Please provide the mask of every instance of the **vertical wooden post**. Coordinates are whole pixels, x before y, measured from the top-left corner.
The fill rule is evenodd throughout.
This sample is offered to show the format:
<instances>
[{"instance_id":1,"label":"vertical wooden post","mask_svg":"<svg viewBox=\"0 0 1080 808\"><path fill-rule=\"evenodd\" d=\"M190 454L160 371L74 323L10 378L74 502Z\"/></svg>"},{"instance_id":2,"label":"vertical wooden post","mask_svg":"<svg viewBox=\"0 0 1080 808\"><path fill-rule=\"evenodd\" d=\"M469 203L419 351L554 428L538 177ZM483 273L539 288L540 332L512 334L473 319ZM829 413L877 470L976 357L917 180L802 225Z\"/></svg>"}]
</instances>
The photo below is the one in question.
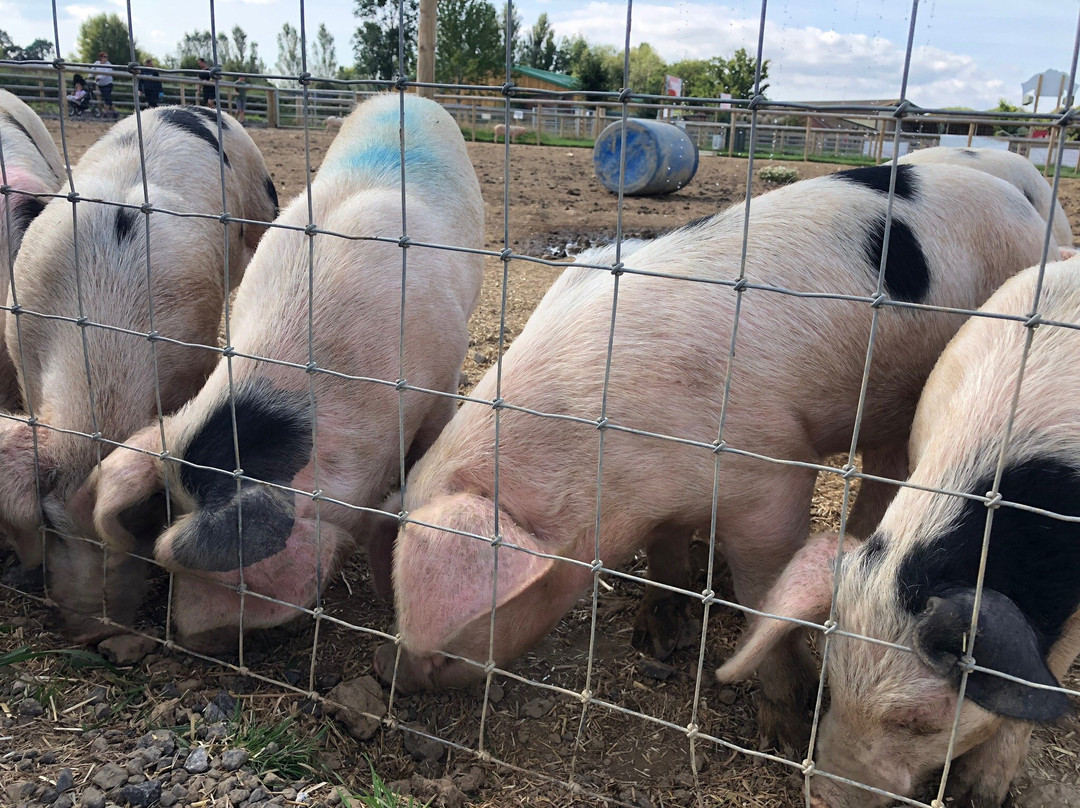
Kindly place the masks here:
<instances>
[{"instance_id":1,"label":"vertical wooden post","mask_svg":"<svg viewBox=\"0 0 1080 808\"><path fill-rule=\"evenodd\" d=\"M275 88L268 88L266 93L267 113L267 125L272 128L278 128L278 117L277 92Z\"/></svg>"},{"instance_id":2,"label":"vertical wooden post","mask_svg":"<svg viewBox=\"0 0 1080 808\"><path fill-rule=\"evenodd\" d=\"M1039 99L1042 89L1043 78L1043 74L1040 73L1037 81L1037 85L1036 89L1034 102L1033 113L1037 113L1038 109Z\"/></svg>"},{"instance_id":3,"label":"vertical wooden post","mask_svg":"<svg viewBox=\"0 0 1080 808\"><path fill-rule=\"evenodd\" d=\"M1043 171L1044 176L1050 177L1051 165L1053 158L1053 149L1054 149L1057 132L1056 127L1051 127L1049 134L1046 159Z\"/></svg>"},{"instance_id":4,"label":"vertical wooden post","mask_svg":"<svg viewBox=\"0 0 1080 808\"><path fill-rule=\"evenodd\" d=\"M536 145L541 145L541 132L543 124L542 111L543 113L542 106L538 105L535 107L536 125Z\"/></svg>"},{"instance_id":5,"label":"vertical wooden post","mask_svg":"<svg viewBox=\"0 0 1080 808\"><path fill-rule=\"evenodd\" d=\"M434 82L434 72L437 8L437 0L420 0L419 6L417 65L417 81L429 83ZM421 87L417 90L419 95L429 98L434 98L434 88Z\"/></svg>"},{"instance_id":6,"label":"vertical wooden post","mask_svg":"<svg viewBox=\"0 0 1080 808\"><path fill-rule=\"evenodd\" d=\"M811 124L812 120L809 114L806 118L804 141L804 146L803 161L807 162L810 152L810 143L812 134Z\"/></svg>"},{"instance_id":7,"label":"vertical wooden post","mask_svg":"<svg viewBox=\"0 0 1080 808\"><path fill-rule=\"evenodd\" d=\"M179 86L180 105L182 106L186 105L185 88L185 83L181 82Z\"/></svg>"},{"instance_id":8,"label":"vertical wooden post","mask_svg":"<svg viewBox=\"0 0 1080 808\"><path fill-rule=\"evenodd\" d=\"M728 135L728 156L733 158L735 137L737 122L737 115L735 111L731 110L730 115Z\"/></svg>"},{"instance_id":9,"label":"vertical wooden post","mask_svg":"<svg viewBox=\"0 0 1080 808\"><path fill-rule=\"evenodd\" d=\"M967 140L967 146L969 149L972 145L973 139L976 129L976 123L972 121L969 125Z\"/></svg>"}]
</instances>

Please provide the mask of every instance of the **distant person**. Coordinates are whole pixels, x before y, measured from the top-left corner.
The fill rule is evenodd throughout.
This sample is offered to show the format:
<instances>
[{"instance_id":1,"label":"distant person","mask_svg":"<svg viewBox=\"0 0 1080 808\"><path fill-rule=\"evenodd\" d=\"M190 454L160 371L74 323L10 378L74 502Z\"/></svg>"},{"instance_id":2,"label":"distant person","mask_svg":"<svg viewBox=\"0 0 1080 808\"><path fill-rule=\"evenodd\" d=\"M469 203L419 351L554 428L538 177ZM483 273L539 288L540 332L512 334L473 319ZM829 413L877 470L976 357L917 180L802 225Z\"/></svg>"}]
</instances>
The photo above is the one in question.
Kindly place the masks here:
<instances>
[{"instance_id":1,"label":"distant person","mask_svg":"<svg viewBox=\"0 0 1080 808\"><path fill-rule=\"evenodd\" d=\"M82 105L85 101L87 94L83 78L80 74L75 74L73 80L74 88L72 93L67 94L66 98L70 102L77 105Z\"/></svg>"},{"instance_id":2,"label":"distant person","mask_svg":"<svg viewBox=\"0 0 1080 808\"><path fill-rule=\"evenodd\" d=\"M162 95L162 83L159 78L160 73L154 66L153 58L146 58L138 84L139 90L149 108L157 108Z\"/></svg>"},{"instance_id":3,"label":"distant person","mask_svg":"<svg viewBox=\"0 0 1080 808\"><path fill-rule=\"evenodd\" d=\"M200 71L197 77L201 83L202 104L213 109L215 105L215 89L211 80L211 76L208 65L205 59L200 57L197 62Z\"/></svg>"},{"instance_id":4,"label":"distant person","mask_svg":"<svg viewBox=\"0 0 1080 808\"><path fill-rule=\"evenodd\" d=\"M116 113L113 107L112 99L113 81L112 70L113 66L106 51L101 51L98 55L98 60L90 70L91 76L95 79L101 94L101 100L105 114L111 117L116 117Z\"/></svg>"},{"instance_id":5,"label":"distant person","mask_svg":"<svg viewBox=\"0 0 1080 808\"><path fill-rule=\"evenodd\" d=\"M237 121L243 123L245 119L246 99L247 85L244 76L238 76L235 81L234 114Z\"/></svg>"}]
</instances>

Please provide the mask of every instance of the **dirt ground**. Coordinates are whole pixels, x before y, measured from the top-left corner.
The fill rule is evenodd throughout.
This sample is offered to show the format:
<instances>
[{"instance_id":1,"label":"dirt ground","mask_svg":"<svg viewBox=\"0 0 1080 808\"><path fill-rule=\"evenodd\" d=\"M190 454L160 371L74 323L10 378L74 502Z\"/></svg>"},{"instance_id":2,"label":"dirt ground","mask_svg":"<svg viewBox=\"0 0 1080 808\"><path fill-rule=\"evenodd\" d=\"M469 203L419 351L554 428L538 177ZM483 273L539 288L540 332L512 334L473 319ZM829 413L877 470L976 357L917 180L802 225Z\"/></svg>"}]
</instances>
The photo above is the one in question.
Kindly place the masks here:
<instances>
[{"instance_id":1,"label":"dirt ground","mask_svg":"<svg viewBox=\"0 0 1080 808\"><path fill-rule=\"evenodd\" d=\"M801 804L801 781L792 768L753 759L707 742L697 742L697 775L692 769L687 734L614 709L593 705L583 717L581 702L509 677L496 677L485 708L483 688L423 696L395 696L390 710L398 721L459 745L442 753L419 753L408 735L385 727L368 742L354 741L333 730L322 736L323 764L345 783L360 788L370 781L366 756L386 781L404 779L415 773L434 779L479 766L483 777L471 803L486 806L594 805L606 800L641 806L686 805L773 807ZM133 733L185 723L189 708L224 688L240 699L245 711L270 724L289 714L313 735L326 723L303 693L237 674L235 669L166 651L152 654L139 665L140 686L127 707L99 717L78 704L94 686L118 687L95 673L58 673L53 707L33 721L6 725L0 738L0 781L5 777L3 749L49 748L80 778L101 760L101 750L81 738L88 727ZM521 254L560 259L580 248L615 237L616 201L594 178L589 150L512 145L508 207L510 248ZM692 722L698 665L698 637L678 650L667 666L657 665L630 646L633 616L644 587L608 577L599 597L595 666L589 686L599 699L683 728ZM320 693L333 681L369 675L379 637L323 622L316 644L312 624L250 636L245 662L256 675L306 688L312 670ZM704 155L694 181L677 194L626 200L622 222L625 236L650 237L743 199L748 162ZM710 616L696 721L702 732L756 749L755 687L720 688L711 673L730 654L740 629L739 616L719 607ZM1080 806L1080 719L1072 715L1053 728L1037 731L1032 755L1012 797L1020 807ZM520 677L580 692L585 688L591 617L590 601L582 600L539 647L511 668ZM49 614L38 602L0 587L0 653L27 644L38 651L66 647ZM388 632L392 623L391 608L370 598L364 561L356 557L329 587L324 601L327 613L358 625ZM498 352L502 263L488 258L481 301L471 322L472 343L464 368L467 390L495 360ZM262 150L283 202L304 189L305 164L302 132L252 128L251 134ZM504 153L502 145L468 144L485 199L488 248L504 247ZM560 269L512 260L507 293L507 337L512 340ZM814 498L815 529L838 525L841 487L837 476L824 474ZM67 125L69 153L73 160L104 131L104 124L81 122ZM1080 223L1080 180L1062 180L1062 202L1071 220ZM311 168L316 169L332 138L321 131L310 134ZM828 173L842 166L784 162L806 178ZM46 669L31 662L19 670L47 675ZM574 793L555 781L579 783L583 793ZM166 684L175 684L179 694L163 694ZM483 754L477 754L483 720ZM755 179L755 192L769 188ZM486 761L487 754L509 766ZM1068 684L1079 682L1075 668Z\"/></svg>"}]
</instances>

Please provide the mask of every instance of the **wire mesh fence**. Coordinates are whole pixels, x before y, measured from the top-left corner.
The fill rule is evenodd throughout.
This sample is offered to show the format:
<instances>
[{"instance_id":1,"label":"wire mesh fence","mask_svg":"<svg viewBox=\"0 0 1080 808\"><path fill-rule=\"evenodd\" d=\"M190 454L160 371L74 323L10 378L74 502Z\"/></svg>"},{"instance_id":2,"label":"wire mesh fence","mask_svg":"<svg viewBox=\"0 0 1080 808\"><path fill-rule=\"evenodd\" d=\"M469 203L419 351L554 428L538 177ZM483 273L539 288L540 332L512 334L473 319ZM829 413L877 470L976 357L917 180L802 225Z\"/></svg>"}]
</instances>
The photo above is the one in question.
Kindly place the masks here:
<instances>
[{"instance_id":1,"label":"wire mesh fence","mask_svg":"<svg viewBox=\"0 0 1080 808\"><path fill-rule=\"evenodd\" d=\"M334 81L339 90L313 89L311 74L243 78L296 80L300 89L249 88L249 120L288 129L303 157L303 190L281 211L257 147L229 115L239 75L166 71L168 103L211 86L215 107L185 114L141 107L130 0L131 65L116 68L116 109L129 116L97 144L97 158L76 158L64 96L71 75L93 64L5 63L2 83L46 114L56 108L64 172L48 190L27 181L21 151L0 139L8 255L7 343L20 387L0 443L18 488L0 514L21 557L44 567L42 603L59 609L78 638L125 631L335 710L318 683L319 659L349 643L350 670L380 675L386 703L358 710L386 733L436 741L460 755L611 804L642 805L634 790L604 788L595 772L615 767L632 783L645 763L687 770L681 802L761 798L716 772L761 760L798 775L803 805L945 804L950 781L1003 799L1017 761L1003 783L975 782L1007 741L1026 744L1032 701L1080 695L1063 685L1077 595L1066 585L1035 641L1051 668L985 663L1015 542L1008 537L1037 517L1040 534L1066 536L1074 523L1070 435L1039 441L1039 423L1067 431L1067 404L1041 392L1075 354L1041 354L1080 327L1048 265L1059 257L1054 212L1075 129L1072 90L1054 116L917 109L907 98L920 2L913 0L896 103L815 105L767 99L760 93L769 9L760 5L754 91L747 99L675 98L638 93L629 79L633 4L627 4L621 91L588 96L517 86L508 42L504 75L487 86L422 83L405 76L403 41L396 80ZM603 124L618 123L619 165L612 245L584 255L541 302L528 326L511 323L516 283L565 264L518 249L511 195L520 148L502 137L501 241L484 240L480 198L460 133L439 133L414 97L426 89L470 136L492 127L595 140ZM1050 200L1043 220L991 179L975 181L898 162L850 180L851 208L821 181L772 204L755 201L759 157L845 157L873 165L942 141L942 134L903 130L906 121L960 126L968 147L982 124L1045 122L1051 139L1012 138L1014 152L1044 146ZM680 122L699 148L745 157L745 197L728 211L643 242L627 238L625 185L630 122L683 102L701 102L706 120ZM986 400L1002 404L947 423L982 443L924 465L904 449L921 384L941 350L969 316L985 325L984 346L1017 342L1009 365L1001 351ZM648 704L608 662L625 638L626 599L644 593L635 637L659 657L681 648L680 696ZM806 546L822 553L814 609L769 588L808 538L813 480L823 474L842 490L838 529ZM946 601L963 588L961 646L936 647L913 627L927 600L908 616L890 581ZM293 682L276 676L247 633L292 621L302 623L308 670ZM458 385L468 318L479 299L495 313L494 360L479 384ZM517 717L497 708L509 683L532 695L523 710L570 752L524 758L514 752ZM943 562L908 579L899 567L958 523L978 526L960 573ZM737 653L757 653L758 703L717 683L710 668L733 652L744 619L754 628ZM857 485L899 493L879 532L849 516ZM980 308L1001 279L1036 264L1024 305ZM814 353L858 359L843 379L829 362L793 368L781 358L802 331ZM941 295L917 283L968 260L977 291ZM874 665L919 672L924 686L899 710L887 700L915 680L874 688ZM859 286L836 268L877 227L873 273ZM165 152L183 134L212 146L180 181ZM172 266L199 256L219 273L192 304L175 287L195 281ZM440 722L434 689L472 683L462 716ZM1031 544L1036 572L1069 573L1074 552ZM315 164L312 137L328 116L345 116L361 107ZM134 182L111 186L95 173L95 159L120 160L126 148ZM514 660L538 643L569 612L576 645L541 644L525 664ZM797 385L812 392L848 385L818 412L801 403L791 425ZM167 579L155 625L139 607L154 574ZM987 248L912 255L912 229L929 244L962 241ZM618 736L655 738L642 758L618 759ZM20 201L49 202L19 245ZM914 449L939 452L934 421L916 422ZM812 130L811 118L876 120L873 127ZM367 545L366 581L342 565L355 544ZM856 228L806 219L816 206L855 220ZM1037 579L1025 572L1010 599L1028 605ZM792 256L788 227L823 257ZM398 623L370 604L392 587ZM921 184L946 200L920 219ZM806 633L821 662L806 681ZM1043 476L1027 487L1016 475L1025 462ZM108 277L125 261L125 289ZM1076 79L1078 28L1067 82ZM300 2L301 55L309 36ZM691 533L701 576L691 576ZM1031 496L1040 485L1061 497Z\"/></svg>"}]
</instances>

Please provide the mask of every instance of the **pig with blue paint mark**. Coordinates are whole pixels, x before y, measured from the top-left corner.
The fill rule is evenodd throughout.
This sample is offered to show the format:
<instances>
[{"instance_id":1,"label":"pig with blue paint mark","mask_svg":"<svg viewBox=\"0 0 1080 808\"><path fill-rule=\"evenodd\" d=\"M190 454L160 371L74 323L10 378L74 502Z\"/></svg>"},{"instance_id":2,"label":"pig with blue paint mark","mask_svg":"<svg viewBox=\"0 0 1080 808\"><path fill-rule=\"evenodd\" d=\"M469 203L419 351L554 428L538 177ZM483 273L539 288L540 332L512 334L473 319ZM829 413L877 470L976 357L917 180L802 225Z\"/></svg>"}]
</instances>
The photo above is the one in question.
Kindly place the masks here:
<instances>
[{"instance_id":1,"label":"pig with blue paint mark","mask_svg":"<svg viewBox=\"0 0 1080 808\"><path fill-rule=\"evenodd\" d=\"M945 761L959 697L960 662L970 650L976 665L1043 686L1057 686L1080 650L1080 445L1080 331L1045 322L1080 324L1080 257L1047 265L1038 310L1044 322L1034 330L998 490L1004 503L994 509L977 631L972 645L968 639L988 511L983 501L903 487L868 541L847 543L839 573L835 618L841 630L895 644L891 646L839 635L832 638L827 672L832 704L822 721L815 759L816 768L905 797ZM910 444L911 484L983 498L992 490L1027 334L1024 321L972 317L952 340L929 377L915 416ZM1053 721L1068 712L1068 698L1060 692L1034 688L984 672L973 672L967 681L947 793L964 806L1000 807L1025 756L1033 723ZM838 537L824 534L798 553L764 600L765 612L821 623L830 616ZM722 682L747 678L791 634L793 623L764 619L756 624L740 650L717 673ZM1026 318L1032 310L1039 273L1036 266L1009 280L981 309L987 313ZM888 804L888 799L818 775L811 781L815 808L862 808ZM1069 522L1012 504L1063 515Z\"/></svg>"},{"instance_id":2,"label":"pig with blue paint mark","mask_svg":"<svg viewBox=\"0 0 1080 808\"><path fill-rule=\"evenodd\" d=\"M266 226L220 222L223 165L225 206L231 215L258 222L273 221L277 197L258 148L235 119L222 114L220 141L215 113L197 108L164 107L141 113L145 181L150 205L167 211L206 217L183 217L96 202L104 200L142 206L144 183L136 118L122 120L86 151L73 170L76 207L66 198L53 199L27 228L14 268L14 290L23 313L7 318L6 342L16 366L21 394L42 426L34 430L22 416L0 418L0 456L5 474L0 482L0 520L26 566L43 562L39 525L50 528L44 548L49 594L60 607L72 635L88 640L116 630L90 618L104 611L116 621L130 623L148 575L144 563L115 553L104 554L79 489L112 444L48 427L80 432L119 442L156 420L159 411L174 412L198 391L215 365L217 339L228 285L237 284ZM139 336L152 330L164 338L207 347L187 347ZM69 320L48 319L38 314L59 315ZM85 316L85 328L73 321Z\"/></svg>"},{"instance_id":3,"label":"pig with blue paint mark","mask_svg":"<svg viewBox=\"0 0 1080 808\"><path fill-rule=\"evenodd\" d=\"M403 219L399 96L386 94L365 102L345 120L311 185L311 217L323 233L308 239L308 196L300 195L283 212L277 222L297 229L272 229L263 239L239 289L232 314L231 335L236 356L219 364L199 394L164 424L166 447L182 464L123 449L114 451L88 483L86 499L94 505L93 522L111 550L147 547L166 568L176 572L172 613L183 643L208 649L236 641L238 630L269 627L291 620L316 603L322 588L358 542L366 544L379 591L388 596L391 547L398 523L338 503L376 509L400 479L401 445L410 464L433 442L454 411L455 400L432 392L402 391L400 425L398 379L429 391L455 393L468 340L467 321L478 299L483 261L478 254L399 244L404 227L411 241L475 249L483 247L483 206L479 185L455 121L436 102L404 95L405 210ZM162 451L156 426L136 434L128 443L152 453ZM242 613L238 586L274 600L246 595ZM401 328L404 332L403 366L398 366ZM258 482L233 478L237 468ZM325 372L305 372L309 361ZM166 490L172 519L166 526Z\"/></svg>"},{"instance_id":4,"label":"pig with blue paint mark","mask_svg":"<svg viewBox=\"0 0 1080 808\"><path fill-rule=\"evenodd\" d=\"M22 101L6 90L0 90L0 148L3 160L3 179L11 189L0 198L0 298L7 299L12 260L17 256L24 233L50 199L31 195L58 191L66 176L65 164L50 134L36 113ZM0 409L16 409L20 402L15 367L7 350L0 349ZM0 340L4 331L7 312L0 309Z\"/></svg>"},{"instance_id":5,"label":"pig with blue paint mark","mask_svg":"<svg viewBox=\"0 0 1080 808\"><path fill-rule=\"evenodd\" d=\"M613 277L603 270L570 267L552 286L503 358L500 395L507 403L553 415L578 416L584 423L503 409L500 416L498 504L495 500L494 408L467 401L408 478L404 507L409 514L394 551L394 590L401 642L381 647L375 659L380 676L407 690L460 686L482 676L494 603L494 663L504 666L539 642L590 585L596 541L603 564L615 568L645 549L652 579L685 589L689 583L689 536L710 530L718 438L737 294L729 284L739 276L745 210L740 206L628 249L625 266L679 278L623 273L612 332ZM889 166L840 172L775 190L751 200L745 277L757 287L743 291L722 439L726 447L809 464L848 448L852 437L873 311L868 302L811 296L822 292L872 298L878 285L890 176ZM1002 281L1040 258L1045 222L1016 188L985 173L950 166L899 166L883 291L895 301L975 309ZM727 453L720 455L716 528L740 604L759 608L770 587L808 537L815 472L810 469ZM906 443L918 396L937 356L964 320L962 315L886 306L880 313L859 444L867 470L894 480L907 476ZM817 681L812 659L802 638L793 635L773 648L761 669L761 729L764 745L806 746L805 711ZM859 497L850 529L864 535L877 523L892 490L867 484ZM676 634L654 618L668 611L665 594L654 597L644 619L656 652L672 652ZM603 413L611 425L703 443L698 447L608 428L605 436L597 536L598 420ZM492 368L472 393L479 399L494 399L498 375ZM497 527L500 538L496 582L491 541ZM609 383L604 387L609 339L613 339ZM480 661L479 668L441 652ZM592 255L613 257L610 247Z\"/></svg>"},{"instance_id":6,"label":"pig with blue paint mark","mask_svg":"<svg viewBox=\"0 0 1080 808\"><path fill-rule=\"evenodd\" d=\"M1073 239L1070 224L1059 199L1052 199L1052 188L1033 163L1027 158L1015 153L998 149L981 148L932 147L917 150L900 158L899 163L913 165L944 164L962 166L985 172L1002 179L1017 187L1033 205L1045 221L1052 222L1052 234L1059 247L1071 247Z\"/></svg>"}]
</instances>

